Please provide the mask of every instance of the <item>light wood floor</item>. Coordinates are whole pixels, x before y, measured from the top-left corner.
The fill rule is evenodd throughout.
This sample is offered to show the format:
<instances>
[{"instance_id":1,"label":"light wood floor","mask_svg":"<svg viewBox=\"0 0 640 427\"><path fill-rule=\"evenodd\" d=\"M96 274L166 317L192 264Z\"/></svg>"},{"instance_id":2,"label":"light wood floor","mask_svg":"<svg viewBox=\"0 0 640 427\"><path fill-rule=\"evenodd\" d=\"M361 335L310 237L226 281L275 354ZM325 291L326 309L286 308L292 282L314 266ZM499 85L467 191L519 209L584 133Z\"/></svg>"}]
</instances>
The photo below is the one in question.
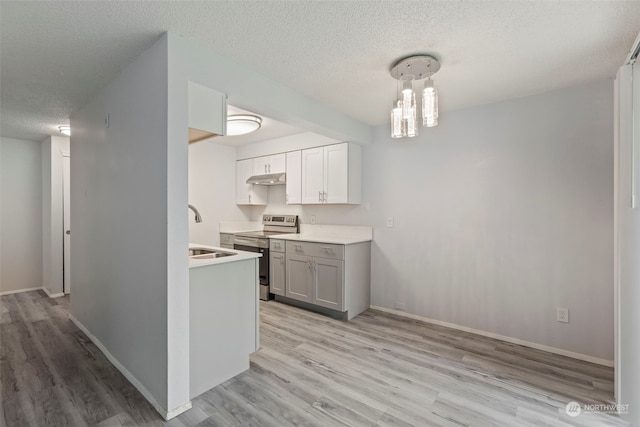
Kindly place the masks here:
<instances>
[{"instance_id":1,"label":"light wood floor","mask_svg":"<svg viewBox=\"0 0 640 427\"><path fill-rule=\"evenodd\" d=\"M0 426L178 426L375 426L585 426L628 425L615 416L584 413L573 419L564 412L566 404L574 400L582 404L613 403L612 369L519 346L369 310L351 321L342 322L272 301L261 303L261 350L251 356L251 369L195 399L191 410L166 423L68 318L69 297L52 300L39 291L0 297L0 363L1 409Z\"/></svg>"}]
</instances>

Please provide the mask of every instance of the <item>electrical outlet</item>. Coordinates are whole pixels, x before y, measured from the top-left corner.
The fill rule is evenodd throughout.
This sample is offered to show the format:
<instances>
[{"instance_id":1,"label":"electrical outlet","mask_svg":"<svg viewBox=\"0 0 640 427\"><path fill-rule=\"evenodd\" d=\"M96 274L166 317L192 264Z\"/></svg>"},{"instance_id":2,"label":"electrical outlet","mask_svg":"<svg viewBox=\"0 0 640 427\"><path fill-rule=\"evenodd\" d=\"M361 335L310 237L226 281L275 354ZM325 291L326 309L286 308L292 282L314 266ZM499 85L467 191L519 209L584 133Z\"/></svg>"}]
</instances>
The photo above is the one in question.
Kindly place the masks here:
<instances>
[{"instance_id":1,"label":"electrical outlet","mask_svg":"<svg viewBox=\"0 0 640 427\"><path fill-rule=\"evenodd\" d=\"M569 321L569 309L567 308L557 307L557 321L559 322L568 323Z\"/></svg>"},{"instance_id":2,"label":"electrical outlet","mask_svg":"<svg viewBox=\"0 0 640 427\"><path fill-rule=\"evenodd\" d=\"M315 215L311 215L310 220L310 221L312 225L316 224L316 217Z\"/></svg>"},{"instance_id":3,"label":"electrical outlet","mask_svg":"<svg viewBox=\"0 0 640 427\"><path fill-rule=\"evenodd\" d=\"M393 228L394 226L394 221L393 217L388 217L386 221L386 224L387 228Z\"/></svg>"},{"instance_id":4,"label":"electrical outlet","mask_svg":"<svg viewBox=\"0 0 640 427\"><path fill-rule=\"evenodd\" d=\"M406 304L404 302L400 302L398 301L396 302L395 303L395 308L398 310L404 311L406 308Z\"/></svg>"}]
</instances>

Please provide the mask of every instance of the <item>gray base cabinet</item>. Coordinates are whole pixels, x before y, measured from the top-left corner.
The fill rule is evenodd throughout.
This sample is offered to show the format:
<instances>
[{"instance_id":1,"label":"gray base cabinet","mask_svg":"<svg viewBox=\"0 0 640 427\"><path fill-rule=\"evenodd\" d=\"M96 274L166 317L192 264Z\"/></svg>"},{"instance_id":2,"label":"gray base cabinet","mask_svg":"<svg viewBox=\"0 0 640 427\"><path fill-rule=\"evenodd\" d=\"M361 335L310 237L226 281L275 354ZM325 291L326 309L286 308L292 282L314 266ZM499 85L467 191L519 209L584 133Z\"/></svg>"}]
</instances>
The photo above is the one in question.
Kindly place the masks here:
<instances>
[{"instance_id":1,"label":"gray base cabinet","mask_svg":"<svg viewBox=\"0 0 640 427\"><path fill-rule=\"evenodd\" d=\"M325 258L313 258L312 272L314 277L313 286L313 297L312 301L314 304L344 312L343 295L344 291L343 270L343 261Z\"/></svg>"},{"instance_id":2,"label":"gray base cabinet","mask_svg":"<svg viewBox=\"0 0 640 427\"><path fill-rule=\"evenodd\" d=\"M296 241L286 241L286 265L285 296L291 299L308 303L340 312L346 313L349 320L368 308L370 304L370 242L347 245L328 244Z\"/></svg>"},{"instance_id":3,"label":"gray base cabinet","mask_svg":"<svg viewBox=\"0 0 640 427\"><path fill-rule=\"evenodd\" d=\"M311 270L311 257L291 254L286 254L286 287L285 296L294 299L307 302L312 302L313 276Z\"/></svg>"},{"instance_id":4,"label":"gray base cabinet","mask_svg":"<svg viewBox=\"0 0 640 427\"><path fill-rule=\"evenodd\" d=\"M276 295L285 296L285 252L270 252L270 273L269 271L270 279L269 283L270 285L270 292Z\"/></svg>"}]
</instances>

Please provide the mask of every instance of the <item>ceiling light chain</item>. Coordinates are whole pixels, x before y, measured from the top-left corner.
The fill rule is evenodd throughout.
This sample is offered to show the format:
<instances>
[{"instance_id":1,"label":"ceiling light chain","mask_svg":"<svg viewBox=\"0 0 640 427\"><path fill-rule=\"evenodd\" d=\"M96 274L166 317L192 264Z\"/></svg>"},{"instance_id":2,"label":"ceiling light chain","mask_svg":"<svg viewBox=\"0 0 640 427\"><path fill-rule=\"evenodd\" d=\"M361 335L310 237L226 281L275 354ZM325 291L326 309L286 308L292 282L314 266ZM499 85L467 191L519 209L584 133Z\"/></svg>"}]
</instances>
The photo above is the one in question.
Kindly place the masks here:
<instances>
[{"instance_id":1,"label":"ceiling light chain","mask_svg":"<svg viewBox=\"0 0 640 427\"><path fill-rule=\"evenodd\" d=\"M430 55L415 55L398 60L390 70L391 76L398 80L398 85L402 81L402 93L397 93L397 98L394 102L391 112L391 138L412 137L418 135L417 109L413 81L425 80L422 91L422 121L424 127L432 127L438 125L438 93L431 78L440 68L440 63Z\"/></svg>"}]
</instances>

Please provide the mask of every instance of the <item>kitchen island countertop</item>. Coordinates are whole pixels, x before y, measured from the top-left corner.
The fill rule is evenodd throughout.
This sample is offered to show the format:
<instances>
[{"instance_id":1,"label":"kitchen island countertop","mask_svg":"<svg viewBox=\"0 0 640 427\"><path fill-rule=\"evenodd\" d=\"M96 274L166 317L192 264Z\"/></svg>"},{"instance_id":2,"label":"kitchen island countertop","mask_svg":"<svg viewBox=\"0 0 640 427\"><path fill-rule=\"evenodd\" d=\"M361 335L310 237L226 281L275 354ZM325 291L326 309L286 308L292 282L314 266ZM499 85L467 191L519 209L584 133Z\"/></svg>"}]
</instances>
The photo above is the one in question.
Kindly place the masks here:
<instances>
[{"instance_id":1,"label":"kitchen island countertop","mask_svg":"<svg viewBox=\"0 0 640 427\"><path fill-rule=\"evenodd\" d=\"M222 248L213 246L194 243L190 243L188 248L200 248L216 250L218 251L236 253L236 255L228 256L217 258L207 258L201 259L189 257L189 269L194 268L240 261L248 259L257 258L263 256L259 253L250 252L232 249Z\"/></svg>"}]
</instances>

